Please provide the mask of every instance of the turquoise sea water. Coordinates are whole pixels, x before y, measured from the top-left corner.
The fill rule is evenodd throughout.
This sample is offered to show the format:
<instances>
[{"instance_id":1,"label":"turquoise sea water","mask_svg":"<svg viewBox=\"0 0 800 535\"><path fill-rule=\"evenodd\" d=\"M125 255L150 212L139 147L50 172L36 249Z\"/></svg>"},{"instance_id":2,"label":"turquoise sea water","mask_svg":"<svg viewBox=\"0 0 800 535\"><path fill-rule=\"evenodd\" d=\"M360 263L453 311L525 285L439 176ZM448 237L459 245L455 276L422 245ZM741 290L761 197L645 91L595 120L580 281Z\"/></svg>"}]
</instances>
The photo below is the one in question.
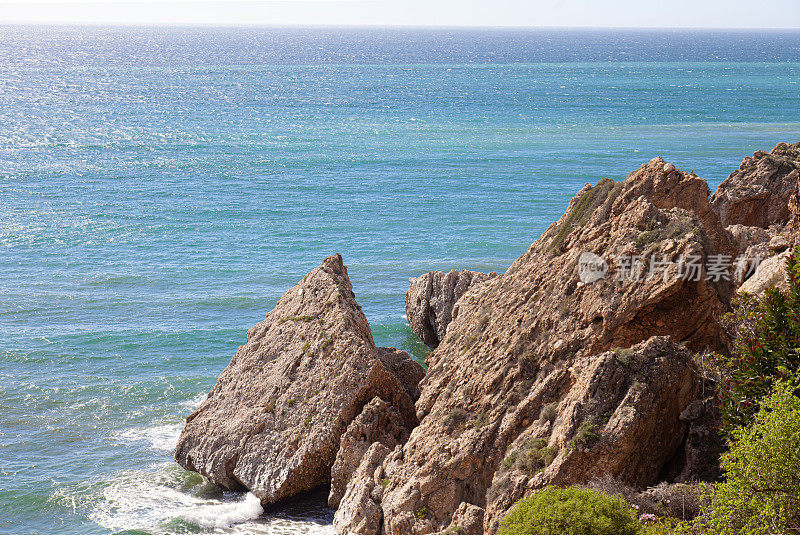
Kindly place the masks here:
<instances>
[{"instance_id":1,"label":"turquoise sea water","mask_svg":"<svg viewBox=\"0 0 800 535\"><path fill-rule=\"evenodd\" d=\"M618 179L658 154L717 185L751 152L800 137L800 33L426 31L49 28L0 27L0 488L0 534L191 533L325 533L331 516L320 494L263 515L250 497L224 493L171 463L171 450L183 419L204 396L254 323L262 319L281 294L329 254L341 251L377 342L425 355L402 316L407 278L432 269L466 268L503 271L558 216L581 185L607 177Z\"/></svg>"}]
</instances>

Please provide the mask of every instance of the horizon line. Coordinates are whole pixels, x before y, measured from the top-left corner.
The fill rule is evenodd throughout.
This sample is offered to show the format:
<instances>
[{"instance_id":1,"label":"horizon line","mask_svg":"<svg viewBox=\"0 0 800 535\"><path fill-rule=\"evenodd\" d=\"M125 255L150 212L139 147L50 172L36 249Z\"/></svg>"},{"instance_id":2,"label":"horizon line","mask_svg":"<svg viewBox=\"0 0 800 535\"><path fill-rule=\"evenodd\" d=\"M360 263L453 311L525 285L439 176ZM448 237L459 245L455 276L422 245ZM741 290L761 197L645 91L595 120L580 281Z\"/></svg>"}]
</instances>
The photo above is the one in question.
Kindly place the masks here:
<instances>
[{"instance_id":1,"label":"horizon line","mask_svg":"<svg viewBox=\"0 0 800 535\"><path fill-rule=\"evenodd\" d=\"M397 30L546 30L589 30L610 31L629 30L652 31L683 31L784 32L800 32L800 26L794 27L739 27L691 26L570 26L548 25L537 26L529 25L472 25L400 24L396 25L376 24L286 24L248 23L178 22L136 22L102 21L56 21L0 20L0 26L25 26L34 27L38 26L57 27L94 27L147 28L162 27L233 28L262 29L362 29Z\"/></svg>"}]
</instances>

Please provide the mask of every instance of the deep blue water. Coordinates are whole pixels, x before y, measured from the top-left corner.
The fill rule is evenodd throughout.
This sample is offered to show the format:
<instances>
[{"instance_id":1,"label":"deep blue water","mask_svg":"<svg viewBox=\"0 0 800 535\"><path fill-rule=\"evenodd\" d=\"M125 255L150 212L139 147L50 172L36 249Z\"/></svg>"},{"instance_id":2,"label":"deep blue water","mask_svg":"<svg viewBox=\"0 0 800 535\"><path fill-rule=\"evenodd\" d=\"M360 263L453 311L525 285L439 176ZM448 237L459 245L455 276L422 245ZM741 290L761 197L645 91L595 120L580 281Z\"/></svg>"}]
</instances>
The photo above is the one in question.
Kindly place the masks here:
<instances>
[{"instance_id":1,"label":"deep blue water","mask_svg":"<svg viewBox=\"0 0 800 535\"><path fill-rule=\"evenodd\" d=\"M800 32L735 32L194 29L0 27L0 533L23 534L183 533L212 531L246 533L321 533L330 516L317 497L255 520L259 508L242 496L224 494L171 463L171 449L183 419L210 388L253 324L262 319L281 295L326 256L341 251L377 342L425 355L403 318L403 296L409 277L431 269L465 268L503 271L560 214L576 190L603 177L618 179L658 154L717 185L747 154L800 138Z\"/></svg>"}]
</instances>

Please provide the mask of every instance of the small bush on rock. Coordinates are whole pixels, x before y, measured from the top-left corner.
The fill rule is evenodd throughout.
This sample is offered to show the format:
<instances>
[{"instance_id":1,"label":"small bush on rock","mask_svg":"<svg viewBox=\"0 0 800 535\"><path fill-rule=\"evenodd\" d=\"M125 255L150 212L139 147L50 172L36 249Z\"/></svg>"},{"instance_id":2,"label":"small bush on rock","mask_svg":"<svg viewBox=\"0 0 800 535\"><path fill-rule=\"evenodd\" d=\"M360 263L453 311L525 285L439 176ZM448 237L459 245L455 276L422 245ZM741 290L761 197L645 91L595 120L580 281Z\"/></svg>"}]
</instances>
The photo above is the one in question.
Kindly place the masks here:
<instances>
[{"instance_id":1,"label":"small bush on rock","mask_svg":"<svg viewBox=\"0 0 800 535\"><path fill-rule=\"evenodd\" d=\"M774 289L768 290L763 298L741 297L736 304L736 311L726 319L735 338L734 347L730 356L717 356L717 361L724 381L720 384L723 406L723 423L725 431L729 433L738 426L749 425L758 409L759 401L770 392L775 380L800 371L800 248L789 256L786 267L789 289L786 293Z\"/></svg>"},{"instance_id":2,"label":"small bush on rock","mask_svg":"<svg viewBox=\"0 0 800 535\"><path fill-rule=\"evenodd\" d=\"M797 378L778 381L772 394L762 400L754 424L734 429L729 451L722 456L722 466L727 479L708 490L709 505L706 511L681 533L709 535L766 535L800 533L800 401Z\"/></svg>"},{"instance_id":3,"label":"small bush on rock","mask_svg":"<svg viewBox=\"0 0 800 535\"><path fill-rule=\"evenodd\" d=\"M580 488L563 488L549 487L528 498L518 501L503 521L498 535L639 535L641 528L636 512L630 505L619 499L605 494L597 490Z\"/></svg>"}]
</instances>

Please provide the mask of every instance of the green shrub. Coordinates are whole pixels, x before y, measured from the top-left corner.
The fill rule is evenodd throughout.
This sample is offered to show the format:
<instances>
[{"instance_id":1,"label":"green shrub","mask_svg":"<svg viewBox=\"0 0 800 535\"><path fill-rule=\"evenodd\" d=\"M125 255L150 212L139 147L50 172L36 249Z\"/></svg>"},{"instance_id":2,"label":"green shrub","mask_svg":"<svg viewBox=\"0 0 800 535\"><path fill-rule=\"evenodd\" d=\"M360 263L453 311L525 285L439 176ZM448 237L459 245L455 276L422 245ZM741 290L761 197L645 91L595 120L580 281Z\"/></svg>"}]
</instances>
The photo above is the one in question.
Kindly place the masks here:
<instances>
[{"instance_id":1,"label":"green shrub","mask_svg":"<svg viewBox=\"0 0 800 535\"><path fill-rule=\"evenodd\" d=\"M546 439L540 438L536 439L532 438L523 443L516 449L508 454L503 461L501 465L501 470L505 470L516 469L530 476L532 476L549 466L557 454L557 449L553 447L549 447Z\"/></svg>"},{"instance_id":2,"label":"green shrub","mask_svg":"<svg viewBox=\"0 0 800 535\"><path fill-rule=\"evenodd\" d=\"M723 428L728 435L734 428L751 423L758 408L759 401L770 392L775 380L800 371L800 248L791 254L787 262L787 276L790 289L785 293L775 289L768 290L764 297L756 299L745 296L737 301L735 313L727 318L735 337L733 349L730 356L716 356L716 363L724 380L719 386L722 404Z\"/></svg>"},{"instance_id":3,"label":"green shrub","mask_svg":"<svg viewBox=\"0 0 800 535\"><path fill-rule=\"evenodd\" d=\"M549 487L528 498L519 501L502 521L499 535L639 535L641 528L635 510L628 504L621 500L593 489Z\"/></svg>"},{"instance_id":4,"label":"green shrub","mask_svg":"<svg viewBox=\"0 0 800 535\"><path fill-rule=\"evenodd\" d=\"M558 412L557 408L558 404L557 402L552 402L543 406L540 415L540 420L549 422L552 424L558 416Z\"/></svg>"},{"instance_id":5,"label":"green shrub","mask_svg":"<svg viewBox=\"0 0 800 535\"><path fill-rule=\"evenodd\" d=\"M762 535L800 533L800 399L797 395L798 379L777 381L772 394L762 400L752 425L739 427L733 431L729 451L723 455L721 461L727 480L707 490L708 506L705 512L681 532L708 535Z\"/></svg>"},{"instance_id":6,"label":"green shrub","mask_svg":"<svg viewBox=\"0 0 800 535\"><path fill-rule=\"evenodd\" d=\"M580 425L572 439L568 443L568 448L570 449L591 447L599 438L597 425L592 418L589 418Z\"/></svg>"}]
</instances>

